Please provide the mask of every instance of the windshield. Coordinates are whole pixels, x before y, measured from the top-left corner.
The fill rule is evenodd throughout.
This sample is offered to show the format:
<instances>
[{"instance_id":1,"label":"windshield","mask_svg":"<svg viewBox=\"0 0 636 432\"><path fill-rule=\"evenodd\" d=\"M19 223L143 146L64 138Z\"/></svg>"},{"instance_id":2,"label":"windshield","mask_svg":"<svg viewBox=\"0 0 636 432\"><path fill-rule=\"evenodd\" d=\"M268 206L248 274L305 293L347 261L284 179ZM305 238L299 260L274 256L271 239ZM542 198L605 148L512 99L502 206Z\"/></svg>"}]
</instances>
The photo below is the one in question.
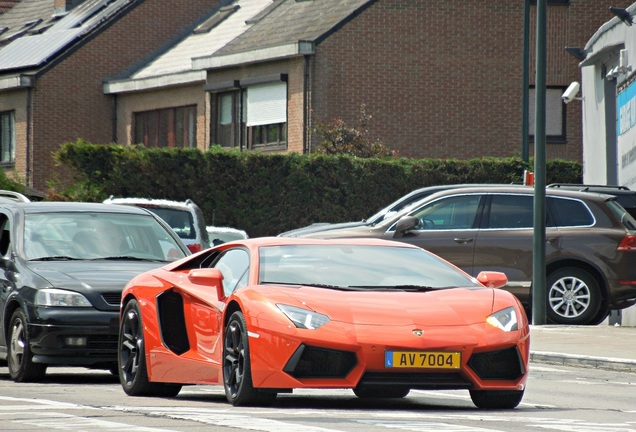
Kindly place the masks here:
<instances>
[{"instance_id":1,"label":"windshield","mask_svg":"<svg viewBox=\"0 0 636 432\"><path fill-rule=\"evenodd\" d=\"M149 215L123 214L100 212L67 212L65 213L49 213L27 214L25 218L24 239L24 250L26 258L31 260L120 258L165 261L172 261L182 258L185 254L166 228Z\"/></svg>"},{"instance_id":2,"label":"windshield","mask_svg":"<svg viewBox=\"0 0 636 432\"><path fill-rule=\"evenodd\" d=\"M395 287L436 289L443 288L480 286L476 281L434 255L419 249L396 246L369 246L332 244L334 245L293 245L260 247L259 251L260 257L259 284L278 283L323 286L334 288L343 287L370 289Z\"/></svg>"}]
</instances>

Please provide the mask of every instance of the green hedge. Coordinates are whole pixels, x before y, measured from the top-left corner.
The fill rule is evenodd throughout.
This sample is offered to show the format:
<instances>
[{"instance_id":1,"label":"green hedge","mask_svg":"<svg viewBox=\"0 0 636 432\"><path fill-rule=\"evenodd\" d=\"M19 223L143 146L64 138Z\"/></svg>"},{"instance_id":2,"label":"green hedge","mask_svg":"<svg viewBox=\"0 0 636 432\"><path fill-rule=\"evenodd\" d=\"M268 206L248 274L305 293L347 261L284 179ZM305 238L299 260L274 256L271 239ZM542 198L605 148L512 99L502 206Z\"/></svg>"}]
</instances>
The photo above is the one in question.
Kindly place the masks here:
<instances>
[{"instance_id":1,"label":"green hedge","mask_svg":"<svg viewBox=\"0 0 636 432\"><path fill-rule=\"evenodd\" d=\"M109 196L159 198L178 200L192 199L202 208L208 225L229 226L246 230L251 237L272 235L316 222L334 222L360 220L414 189L430 185L465 183L520 183L525 165L520 158L485 158L469 160L439 159L362 159L345 156L323 155L273 154L228 151L217 148L205 152L194 149L149 149L139 146L97 145L81 141L64 144L56 154L56 160L74 172L74 182L71 186L51 185L65 200L100 201ZM579 183L582 177L580 163L555 160L547 163L547 182Z\"/></svg>"}]
</instances>

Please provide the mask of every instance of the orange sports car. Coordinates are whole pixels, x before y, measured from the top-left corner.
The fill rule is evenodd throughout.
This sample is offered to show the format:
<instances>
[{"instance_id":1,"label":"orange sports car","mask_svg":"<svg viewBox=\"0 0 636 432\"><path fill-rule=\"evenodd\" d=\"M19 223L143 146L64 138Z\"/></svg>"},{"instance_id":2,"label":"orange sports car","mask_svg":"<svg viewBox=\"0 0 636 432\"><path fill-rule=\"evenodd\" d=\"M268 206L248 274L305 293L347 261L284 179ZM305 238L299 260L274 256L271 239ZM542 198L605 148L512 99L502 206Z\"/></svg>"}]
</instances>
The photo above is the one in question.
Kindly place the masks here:
<instances>
[{"instance_id":1,"label":"orange sports car","mask_svg":"<svg viewBox=\"0 0 636 432\"><path fill-rule=\"evenodd\" d=\"M349 239L327 240L276 237L239 240L220 245L135 277L123 291L118 348L119 375L124 391L131 396L149 395L176 396L184 384L223 384L228 402L234 405L272 405L278 393L289 393L298 388L350 388L360 398L403 398L413 389L467 389L475 405L481 408L515 408L523 397L528 371L529 349L529 325L523 308L513 295L497 288L508 282L504 273L484 272L473 278L450 263L418 247L399 242L375 239Z\"/></svg>"}]
</instances>

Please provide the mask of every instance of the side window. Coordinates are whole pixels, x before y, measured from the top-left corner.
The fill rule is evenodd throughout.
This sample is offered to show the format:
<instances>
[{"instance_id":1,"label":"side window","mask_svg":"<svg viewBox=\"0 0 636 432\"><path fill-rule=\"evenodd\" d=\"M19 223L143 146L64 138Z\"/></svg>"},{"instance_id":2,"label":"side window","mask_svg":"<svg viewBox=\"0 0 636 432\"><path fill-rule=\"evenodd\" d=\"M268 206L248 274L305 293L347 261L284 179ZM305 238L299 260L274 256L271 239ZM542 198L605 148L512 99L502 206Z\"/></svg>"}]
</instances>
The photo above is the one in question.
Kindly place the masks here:
<instances>
[{"instance_id":1,"label":"side window","mask_svg":"<svg viewBox=\"0 0 636 432\"><path fill-rule=\"evenodd\" d=\"M10 245L11 241L10 236L10 222L5 214L0 214L0 256L7 256L10 249Z\"/></svg>"},{"instance_id":2,"label":"side window","mask_svg":"<svg viewBox=\"0 0 636 432\"><path fill-rule=\"evenodd\" d=\"M233 291L246 285L247 281L249 266L249 257L247 252L242 249L230 249L223 254L216 262L214 267L220 270L224 277L223 282L224 292L226 296L229 296Z\"/></svg>"},{"instance_id":3,"label":"side window","mask_svg":"<svg viewBox=\"0 0 636 432\"><path fill-rule=\"evenodd\" d=\"M420 229L438 230L451 229L468 229L473 228L481 196L479 195L462 195L441 199L418 209L410 214L416 217L420 220Z\"/></svg>"},{"instance_id":4,"label":"side window","mask_svg":"<svg viewBox=\"0 0 636 432\"><path fill-rule=\"evenodd\" d=\"M563 198L550 197L548 198L551 205L551 209L554 213L556 226L564 227L583 226L589 226L594 224L594 219L586 205L582 201Z\"/></svg>"},{"instance_id":5,"label":"side window","mask_svg":"<svg viewBox=\"0 0 636 432\"><path fill-rule=\"evenodd\" d=\"M488 225L489 228L505 228L509 229L520 228L533 228L533 197L521 195L493 195L491 201L489 222Z\"/></svg>"}]
</instances>

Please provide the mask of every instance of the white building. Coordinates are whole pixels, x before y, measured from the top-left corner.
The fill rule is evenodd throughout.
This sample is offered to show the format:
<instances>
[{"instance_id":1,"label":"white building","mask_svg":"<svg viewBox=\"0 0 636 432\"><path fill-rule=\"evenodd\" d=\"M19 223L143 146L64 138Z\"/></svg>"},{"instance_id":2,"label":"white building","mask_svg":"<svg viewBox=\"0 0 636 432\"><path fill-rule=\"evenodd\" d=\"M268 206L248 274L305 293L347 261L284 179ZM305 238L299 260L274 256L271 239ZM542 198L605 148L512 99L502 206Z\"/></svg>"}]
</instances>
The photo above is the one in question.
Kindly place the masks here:
<instances>
[{"instance_id":1,"label":"white building","mask_svg":"<svg viewBox=\"0 0 636 432\"><path fill-rule=\"evenodd\" d=\"M589 184L603 184L627 186L631 189L636 189L636 24L636 2L626 9L615 8L614 12L616 16L602 25L590 39L581 54L585 56L580 64L581 72L581 90L578 96L582 104L583 150L583 182ZM636 325L636 305L622 311L620 321L622 325ZM636 253L633 260L636 266Z\"/></svg>"}]
</instances>

